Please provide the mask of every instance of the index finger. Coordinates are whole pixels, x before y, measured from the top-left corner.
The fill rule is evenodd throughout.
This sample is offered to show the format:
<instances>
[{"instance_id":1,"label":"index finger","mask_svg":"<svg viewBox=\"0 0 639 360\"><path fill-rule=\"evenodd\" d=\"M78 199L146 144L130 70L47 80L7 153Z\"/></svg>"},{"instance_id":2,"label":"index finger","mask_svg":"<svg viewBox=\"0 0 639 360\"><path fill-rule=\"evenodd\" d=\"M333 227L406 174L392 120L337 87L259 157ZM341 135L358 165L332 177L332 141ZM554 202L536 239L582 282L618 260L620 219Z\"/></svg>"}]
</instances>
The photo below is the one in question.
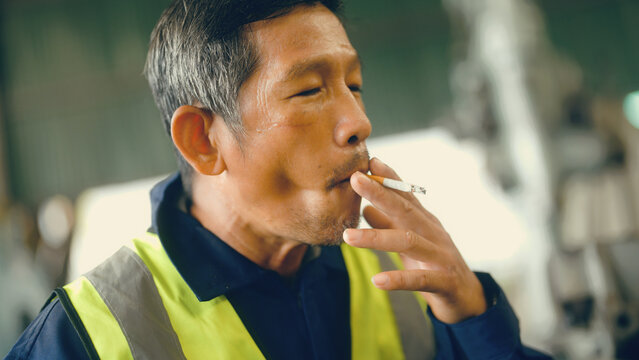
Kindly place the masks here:
<instances>
[{"instance_id":1,"label":"index finger","mask_svg":"<svg viewBox=\"0 0 639 360\"><path fill-rule=\"evenodd\" d=\"M377 158L372 158L369 163L371 174L376 175L380 175L384 177L396 180L402 181L402 180L393 168L392 168ZM427 210L413 193L399 192L395 192L412 203L418 208L424 211L425 215L430 219L435 222L439 222L436 217Z\"/></svg>"},{"instance_id":2,"label":"index finger","mask_svg":"<svg viewBox=\"0 0 639 360\"><path fill-rule=\"evenodd\" d=\"M382 176L386 178L395 180L402 181L399 175L391 167L387 165L378 158L374 157L369 162L369 167L372 175L378 175ZM399 195L410 201L415 204L419 203L418 199L416 198L414 194L406 192L398 192Z\"/></svg>"},{"instance_id":3,"label":"index finger","mask_svg":"<svg viewBox=\"0 0 639 360\"><path fill-rule=\"evenodd\" d=\"M368 200L377 208L394 220L394 224L406 224L408 228L419 227L425 219L421 219L417 210L418 208L412 202L396 193L395 191L385 188L380 184L368 178L360 172L356 172L350 179L351 185L355 192Z\"/></svg>"}]
</instances>

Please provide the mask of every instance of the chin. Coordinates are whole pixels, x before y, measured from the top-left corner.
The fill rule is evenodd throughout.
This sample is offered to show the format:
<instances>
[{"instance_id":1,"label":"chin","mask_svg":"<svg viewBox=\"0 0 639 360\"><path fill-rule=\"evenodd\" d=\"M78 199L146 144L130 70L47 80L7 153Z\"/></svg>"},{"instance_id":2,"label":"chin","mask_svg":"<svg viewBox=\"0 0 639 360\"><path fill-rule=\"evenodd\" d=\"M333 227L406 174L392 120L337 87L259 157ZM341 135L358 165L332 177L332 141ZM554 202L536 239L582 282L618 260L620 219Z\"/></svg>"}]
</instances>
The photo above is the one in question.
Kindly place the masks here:
<instances>
[{"instance_id":1,"label":"chin","mask_svg":"<svg viewBox=\"0 0 639 360\"><path fill-rule=\"evenodd\" d=\"M357 228L360 221L359 210L349 214L344 218L339 218L329 215L317 217L309 214L302 218L297 219L303 221L297 221L295 226L297 235L300 241L311 245L328 246L335 246L343 244L343 231L349 228Z\"/></svg>"},{"instance_id":2,"label":"chin","mask_svg":"<svg viewBox=\"0 0 639 360\"><path fill-rule=\"evenodd\" d=\"M311 245L326 246L335 246L343 243L343 231L349 228L357 228L360 221L360 216L361 198L351 189L353 196L347 196L351 194L339 194L337 198L330 198L323 202L323 206L309 207L303 210L299 209L293 214L289 215L292 220L286 232L288 237L296 239L301 242Z\"/></svg>"}]
</instances>

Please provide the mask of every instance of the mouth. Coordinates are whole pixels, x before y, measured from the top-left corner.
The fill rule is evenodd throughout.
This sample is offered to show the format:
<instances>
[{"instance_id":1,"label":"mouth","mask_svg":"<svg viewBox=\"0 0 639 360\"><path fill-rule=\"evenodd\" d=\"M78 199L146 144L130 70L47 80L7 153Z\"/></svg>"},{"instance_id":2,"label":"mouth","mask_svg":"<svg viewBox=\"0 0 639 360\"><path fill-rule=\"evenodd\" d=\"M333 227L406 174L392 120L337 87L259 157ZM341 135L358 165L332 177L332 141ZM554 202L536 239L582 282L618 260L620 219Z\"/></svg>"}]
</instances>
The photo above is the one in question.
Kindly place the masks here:
<instances>
[{"instance_id":1,"label":"mouth","mask_svg":"<svg viewBox=\"0 0 639 360\"><path fill-rule=\"evenodd\" d=\"M363 173L367 173L368 171L368 167L366 166L362 166L355 169L353 169L349 171L344 175L342 175L338 177L330 182L328 188L329 190L337 187L341 187L350 184L350 179L353 174L358 171Z\"/></svg>"},{"instance_id":2,"label":"mouth","mask_svg":"<svg viewBox=\"0 0 639 360\"><path fill-rule=\"evenodd\" d=\"M346 179L345 179L336 183L336 184L331 187L333 188L339 188L343 187L348 186L349 182L350 179L348 178Z\"/></svg>"},{"instance_id":3,"label":"mouth","mask_svg":"<svg viewBox=\"0 0 639 360\"><path fill-rule=\"evenodd\" d=\"M350 181L351 176L358 171L365 173L369 171L369 156L368 152L365 148L363 151L355 153L348 161L333 169L332 175L327 182L326 189L329 191L336 187L345 187Z\"/></svg>"}]
</instances>

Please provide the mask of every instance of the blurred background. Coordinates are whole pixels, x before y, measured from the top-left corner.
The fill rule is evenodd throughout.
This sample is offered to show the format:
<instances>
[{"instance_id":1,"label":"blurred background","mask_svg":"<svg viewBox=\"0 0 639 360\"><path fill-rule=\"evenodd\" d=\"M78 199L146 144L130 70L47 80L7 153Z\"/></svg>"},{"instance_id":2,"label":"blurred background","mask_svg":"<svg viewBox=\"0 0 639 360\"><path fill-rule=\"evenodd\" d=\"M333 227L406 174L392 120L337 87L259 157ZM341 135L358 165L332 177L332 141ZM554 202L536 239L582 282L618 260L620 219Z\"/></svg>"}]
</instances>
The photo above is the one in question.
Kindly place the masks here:
<instances>
[{"instance_id":1,"label":"blurred background","mask_svg":"<svg viewBox=\"0 0 639 360\"><path fill-rule=\"evenodd\" d=\"M421 201L441 219L472 268L491 272L503 287L520 318L523 341L563 359L639 359L639 99L639 0L346 0L346 27L364 62L364 97L374 130L369 143L371 153L396 168L405 180L426 186L430 192ZM148 189L159 179L176 169L175 160L142 72L150 32L167 1L0 0L0 288L0 354L6 353L55 288L87 271L149 225Z\"/></svg>"}]
</instances>

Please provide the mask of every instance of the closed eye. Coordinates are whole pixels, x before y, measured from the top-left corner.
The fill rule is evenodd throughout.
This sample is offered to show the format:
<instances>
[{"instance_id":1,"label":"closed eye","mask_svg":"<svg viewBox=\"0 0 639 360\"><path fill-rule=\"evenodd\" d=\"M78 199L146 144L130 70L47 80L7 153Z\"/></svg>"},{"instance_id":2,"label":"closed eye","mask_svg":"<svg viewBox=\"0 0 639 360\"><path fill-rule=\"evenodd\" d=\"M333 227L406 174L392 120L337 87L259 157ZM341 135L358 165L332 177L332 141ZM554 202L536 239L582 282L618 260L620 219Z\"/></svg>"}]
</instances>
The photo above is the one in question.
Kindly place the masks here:
<instances>
[{"instance_id":1,"label":"closed eye","mask_svg":"<svg viewBox=\"0 0 639 360\"><path fill-rule=\"evenodd\" d=\"M319 87L311 89L307 90L306 90L296 94L295 96L311 96L316 94L320 92L321 90Z\"/></svg>"}]
</instances>

